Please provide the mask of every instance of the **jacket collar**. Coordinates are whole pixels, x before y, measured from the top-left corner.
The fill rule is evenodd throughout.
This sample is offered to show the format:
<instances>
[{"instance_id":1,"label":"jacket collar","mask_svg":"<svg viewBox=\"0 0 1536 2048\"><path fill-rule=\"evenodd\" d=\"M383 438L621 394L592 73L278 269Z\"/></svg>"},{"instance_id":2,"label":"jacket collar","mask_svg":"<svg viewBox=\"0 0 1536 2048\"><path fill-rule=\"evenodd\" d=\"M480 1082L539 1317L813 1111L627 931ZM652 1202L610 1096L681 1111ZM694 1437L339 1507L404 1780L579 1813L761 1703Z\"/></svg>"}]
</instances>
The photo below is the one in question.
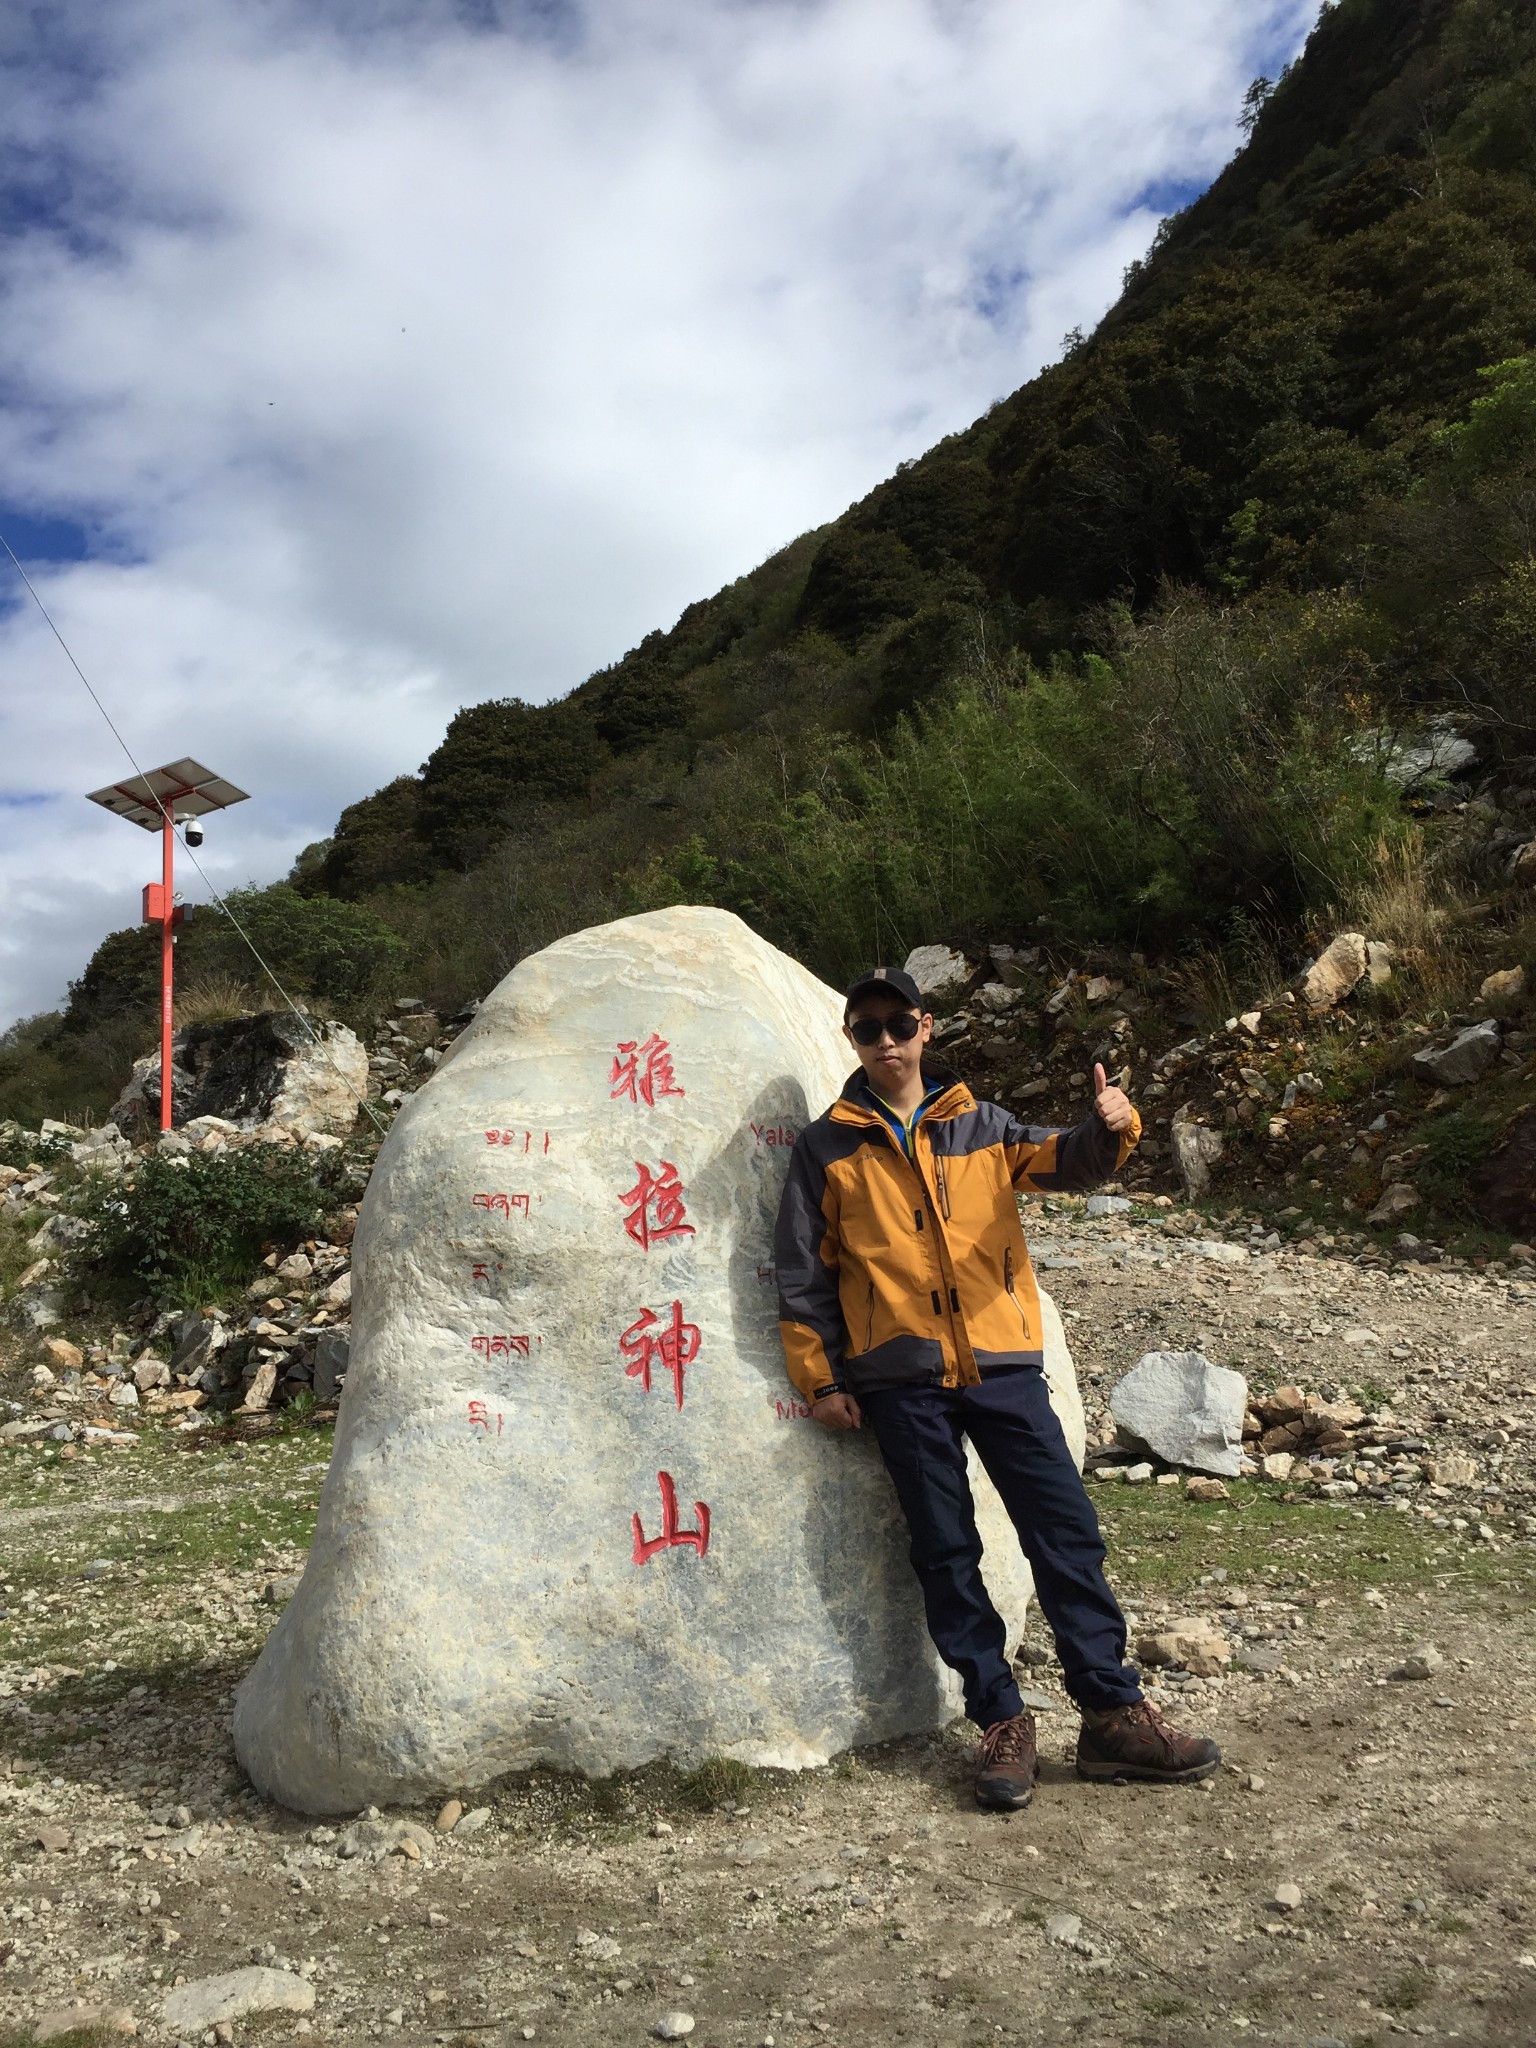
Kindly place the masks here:
<instances>
[{"instance_id":1,"label":"jacket collar","mask_svg":"<svg viewBox=\"0 0 1536 2048\"><path fill-rule=\"evenodd\" d=\"M933 1119L947 1119L974 1109L975 1101L969 1088L952 1070L926 1059L922 1063L922 1075L926 1086L938 1085L942 1092L926 1105L918 1120L921 1124ZM863 1068L859 1066L848 1078L841 1093L828 1112L834 1120L846 1123L887 1125L887 1119L876 1103Z\"/></svg>"}]
</instances>

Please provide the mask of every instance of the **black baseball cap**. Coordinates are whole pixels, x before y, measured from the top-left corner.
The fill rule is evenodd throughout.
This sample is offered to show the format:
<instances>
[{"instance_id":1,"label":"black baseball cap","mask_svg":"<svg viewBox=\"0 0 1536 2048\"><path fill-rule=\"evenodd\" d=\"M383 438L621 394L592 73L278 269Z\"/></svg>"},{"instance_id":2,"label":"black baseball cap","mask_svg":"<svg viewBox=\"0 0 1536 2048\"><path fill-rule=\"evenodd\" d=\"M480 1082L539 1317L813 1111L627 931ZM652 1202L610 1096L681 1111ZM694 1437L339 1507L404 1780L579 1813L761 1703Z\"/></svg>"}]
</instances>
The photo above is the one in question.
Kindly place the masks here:
<instances>
[{"instance_id":1,"label":"black baseball cap","mask_svg":"<svg viewBox=\"0 0 1536 2048\"><path fill-rule=\"evenodd\" d=\"M925 1007L924 999L915 981L904 970L881 966L866 972L848 989L845 999L845 1018L855 1002L867 994L885 992L895 995L912 1008L923 1011Z\"/></svg>"}]
</instances>

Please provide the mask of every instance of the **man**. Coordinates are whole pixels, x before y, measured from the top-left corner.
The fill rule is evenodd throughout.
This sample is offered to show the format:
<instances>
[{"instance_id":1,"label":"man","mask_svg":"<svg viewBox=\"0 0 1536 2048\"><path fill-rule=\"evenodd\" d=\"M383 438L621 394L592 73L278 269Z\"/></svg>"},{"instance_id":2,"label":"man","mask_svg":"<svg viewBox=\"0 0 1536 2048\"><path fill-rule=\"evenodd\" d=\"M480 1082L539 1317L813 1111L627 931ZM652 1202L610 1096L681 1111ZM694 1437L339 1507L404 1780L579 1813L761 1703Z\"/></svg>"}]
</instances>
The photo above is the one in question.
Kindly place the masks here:
<instances>
[{"instance_id":1,"label":"man","mask_svg":"<svg viewBox=\"0 0 1536 2048\"><path fill-rule=\"evenodd\" d=\"M1196 1782L1220 1765L1215 1743L1174 1730L1143 1697L1135 1671L1124 1663L1126 1622L1105 1578L1099 1524L1047 1396L1040 1306L1015 1193L1089 1189L1119 1169L1139 1138L1140 1117L1097 1066L1093 1111L1070 1131L1028 1127L925 1058L934 1025L910 976L878 967L847 991L844 1032L861 1062L836 1103L797 1140L777 1224L780 1327L790 1377L826 1429L873 1428L907 1520L930 1633L942 1658L961 1675L967 1715L984 1730L974 1789L982 1807L1016 1810L1030 1803L1036 1774L1035 1732L1007 1660L1004 1626L985 1590L963 1441L968 1436L1017 1529L1071 1694L1082 1713L1076 1769L1088 1779Z\"/></svg>"}]
</instances>

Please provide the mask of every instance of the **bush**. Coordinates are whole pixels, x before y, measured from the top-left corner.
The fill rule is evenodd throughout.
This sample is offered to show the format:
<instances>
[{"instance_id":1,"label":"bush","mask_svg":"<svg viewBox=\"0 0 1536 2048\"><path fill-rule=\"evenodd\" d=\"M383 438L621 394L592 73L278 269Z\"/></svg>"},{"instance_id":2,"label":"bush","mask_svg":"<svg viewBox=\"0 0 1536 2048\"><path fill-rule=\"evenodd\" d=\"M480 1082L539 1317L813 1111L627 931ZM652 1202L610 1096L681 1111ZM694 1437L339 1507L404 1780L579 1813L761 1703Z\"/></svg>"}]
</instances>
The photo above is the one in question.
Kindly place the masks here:
<instances>
[{"instance_id":1,"label":"bush","mask_svg":"<svg viewBox=\"0 0 1536 2048\"><path fill-rule=\"evenodd\" d=\"M246 1281L268 1243L290 1244L317 1226L323 1201L310 1161L302 1155L274 1145L216 1154L147 1156L130 1182L101 1194L83 1260L109 1286L152 1296L162 1307L189 1307L215 1299Z\"/></svg>"}]
</instances>

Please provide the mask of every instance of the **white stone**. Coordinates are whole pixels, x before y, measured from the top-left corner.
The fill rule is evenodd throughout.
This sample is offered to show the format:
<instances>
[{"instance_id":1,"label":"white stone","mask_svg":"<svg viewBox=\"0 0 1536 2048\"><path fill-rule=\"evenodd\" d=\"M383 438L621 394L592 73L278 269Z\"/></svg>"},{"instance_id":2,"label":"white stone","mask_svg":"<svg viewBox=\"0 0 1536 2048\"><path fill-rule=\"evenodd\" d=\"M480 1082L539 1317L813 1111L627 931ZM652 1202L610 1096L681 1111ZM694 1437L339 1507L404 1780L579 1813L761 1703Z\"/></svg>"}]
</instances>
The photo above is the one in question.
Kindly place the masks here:
<instances>
[{"instance_id":1,"label":"white stone","mask_svg":"<svg viewBox=\"0 0 1536 2048\"><path fill-rule=\"evenodd\" d=\"M1109 1405L1117 1425L1168 1462L1224 1477L1236 1477L1240 1473L1242 1422L1247 1402L1246 1382L1242 1374L1215 1365L1198 1352L1148 1352L1114 1388Z\"/></svg>"},{"instance_id":2,"label":"white stone","mask_svg":"<svg viewBox=\"0 0 1536 2048\"><path fill-rule=\"evenodd\" d=\"M1527 982L1524 967L1518 964L1512 968L1491 973L1484 979L1480 987L1480 996L1487 1002L1517 1002L1524 994Z\"/></svg>"},{"instance_id":3,"label":"white stone","mask_svg":"<svg viewBox=\"0 0 1536 2048\"><path fill-rule=\"evenodd\" d=\"M921 994L930 1000L943 1001L961 997L973 979L974 971L964 954L942 945L929 945L915 948L904 962L904 970L915 982Z\"/></svg>"},{"instance_id":4,"label":"white stone","mask_svg":"<svg viewBox=\"0 0 1536 2048\"><path fill-rule=\"evenodd\" d=\"M692 2034L696 2022L691 2014L678 2010L662 2015L651 2029L653 2037L663 2040L677 2040Z\"/></svg>"},{"instance_id":5,"label":"white stone","mask_svg":"<svg viewBox=\"0 0 1536 2048\"><path fill-rule=\"evenodd\" d=\"M1180 1117L1170 1126L1170 1136L1176 1167L1184 1183L1187 1196L1195 1200L1209 1190L1212 1168L1223 1156L1225 1145L1223 1133Z\"/></svg>"},{"instance_id":6,"label":"white stone","mask_svg":"<svg viewBox=\"0 0 1536 2048\"><path fill-rule=\"evenodd\" d=\"M1482 1078L1498 1055L1501 1044L1500 1025L1494 1020L1488 1019L1462 1030L1446 1047L1418 1052L1412 1056L1414 1066L1424 1075L1445 1086L1469 1085Z\"/></svg>"},{"instance_id":7,"label":"white stone","mask_svg":"<svg viewBox=\"0 0 1536 2048\"><path fill-rule=\"evenodd\" d=\"M1368 943L1363 933L1347 932L1338 935L1301 977L1299 991L1304 1002L1315 1011L1329 1008L1350 992L1369 971Z\"/></svg>"},{"instance_id":8,"label":"white stone","mask_svg":"<svg viewBox=\"0 0 1536 2048\"><path fill-rule=\"evenodd\" d=\"M1283 1482L1290 1478L1295 1462L1293 1453L1281 1451L1265 1454L1262 1459L1262 1471L1265 1478L1272 1481Z\"/></svg>"},{"instance_id":9,"label":"white stone","mask_svg":"<svg viewBox=\"0 0 1536 2048\"><path fill-rule=\"evenodd\" d=\"M1248 1248L1225 1241L1196 1239L1190 1248L1197 1254L1218 1263L1231 1265L1246 1264L1251 1255Z\"/></svg>"},{"instance_id":10,"label":"white stone","mask_svg":"<svg viewBox=\"0 0 1536 2048\"><path fill-rule=\"evenodd\" d=\"M1416 1190L1405 1182L1395 1182L1386 1187L1378 1201L1365 1217L1367 1224L1379 1226L1397 1221L1420 1205L1420 1198Z\"/></svg>"},{"instance_id":11,"label":"white stone","mask_svg":"<svg viewBox=\"0 0 1536 2048\"><path fill-rule=\"evenodd\" d=\"M259 2012L281 2011L304 2014L312 2010L315 2003L314 1985L292 1972L264 1967L250 1967L190 1981L173 1989L165 1999L162 2011L163 2028L171 2034L193 2039L211 2027Z\"/></svg>"},{"instance_id":12,"label":"white stone","mask_svg":"<svg viewBox=\"0 0 1536 2048\"><path fill-rule=\"evenodd\" d=\"M1045 1938L1050 1941L1063 1944L1073 1943L1080 1937L1082 1924L1080 1916L1069 1913L1060 1913L1048 1916L1044 1928Z\"/></svg>"},{"instance_id":13,"label":"white stone","mask_svg":"<svg viewBox=\"0 0 1536 2048\"><path fill-rule=\"evenodd\" d=\"M1283 1881L1276 1886L1271 1903L1280 1910L1287 1913L1295 1911L1302 1904L1302 1893L1300 1888L1294 1881Z\"/></svg>"},{"instance_id":14,"label":"white stone","mask_svg":"<svg viewBox=\"0 0 1536 2048\"><path fill-rule=\"evenodd\" d=\"M108 1395L109 1404L126 1408L135 1408L139 1406L139 1392L131 1380L119 1379L113 1386Z\"/></svg>"},{"instance_id":15,"label":"white stone","mask_svg":"<svg viewBox=\"0 0 1536 2048\"><path fill-rule=\"evenodd\" d=\"M1445 1661L1443 1654L1431 1645L1424 1645L1406 1657L1402 1663L1388 1674L1389 1678L1399 1681L1424 1681L1436 1675L1443 1668Z\"/></svg>"},{"instance_id":16,"label":"white stone","mask_svg":"<svg viewBox=\"0 0 1536 2048\"><path fill-rule=\"evenodd\" d=\"M600 1774L666 1756L687 1767L714 1755L785 1767L819 1764L841 1749L943 1724L958 1700L927 1639L904 1527L870 1431L832 1435L811 1424L784 1377L770 1245L790 1143L846 1078L841 998L722 910L680 906L574 935L523 962L493 994L389 1133L358 1220L352 1345L337 1438L306 1574L236 1700L239 1759L265 1793L303 1811L332 1812L442 1793L543 1764ZM999 1501L973 1465L986 1574L1013 1641L1021 1631L1030 1580ZM627 1230L625 1196L668 1161L677 1169L689 1233L641 1245ZM663 1358L640 1378L642 1312L669 1331L674 1301L699 1344L683 1375L683 1408ZM1044 1299L1048 1370L1069 1443L1081 1459L1083 1419L1059 1318ZM619 1051L654 1035L667 1043L673 1094L661 1069L629 1100ZM663 1529L662 1472L675 1484L674 1545L647 1552Z\"/></svg>"}]
</instances>

